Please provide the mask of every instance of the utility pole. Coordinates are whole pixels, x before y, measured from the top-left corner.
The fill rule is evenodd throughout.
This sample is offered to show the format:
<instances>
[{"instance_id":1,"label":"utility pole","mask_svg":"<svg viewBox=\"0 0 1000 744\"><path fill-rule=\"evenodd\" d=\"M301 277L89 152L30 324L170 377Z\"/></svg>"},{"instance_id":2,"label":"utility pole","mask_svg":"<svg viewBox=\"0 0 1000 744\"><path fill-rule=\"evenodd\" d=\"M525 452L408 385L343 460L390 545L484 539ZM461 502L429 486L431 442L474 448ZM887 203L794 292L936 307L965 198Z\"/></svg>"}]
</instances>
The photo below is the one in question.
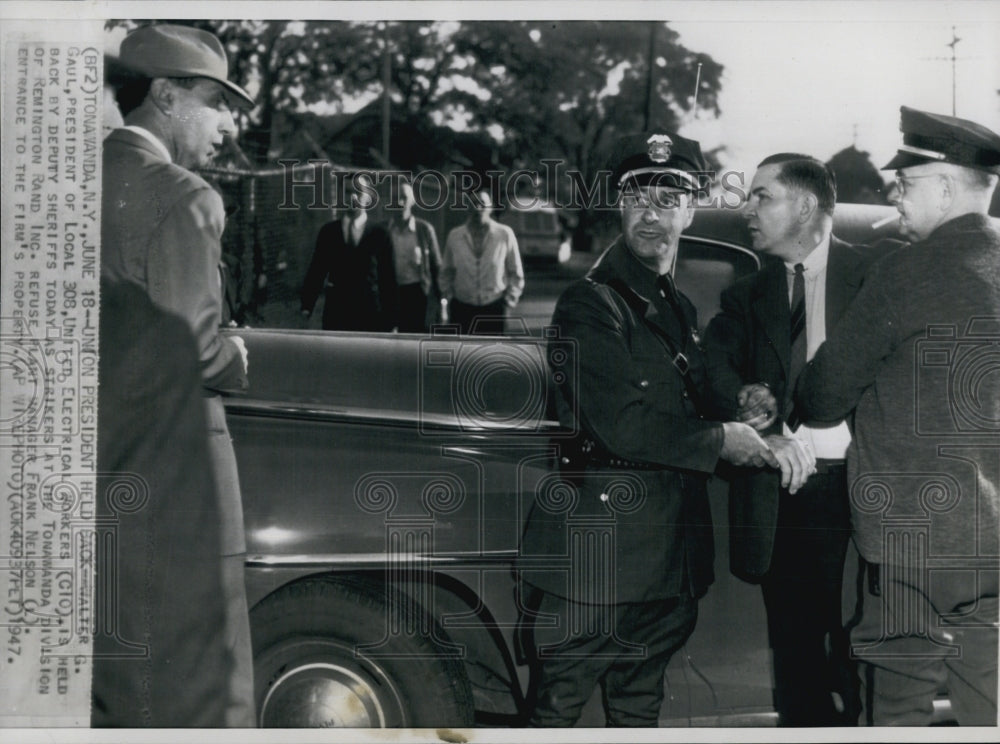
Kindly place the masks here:
<instances>
[{"instance_id":1,"label":"utility pole","mask_svg":"<svg viewBox=\"0 0 1000 744\"><path fill-rule=\"evenodd\" d=\"M962 40L957 37L955 26L952 26L953 38L951 42L947 44L951 49L952 81L952 116L956 116L956 46Z\"/></svg>"},{"instance_id":2,"label":"utility pole","mask_svg":"<svg viewBox=\"0 0 1000 744\"><path fill-rule=\"evenodd\" d=\"M382 83L383 88L382 99L382 155L387 168L389 167L390 159L391 106L391 51L389 33L389 22L385 21L383 28Z\"/></svg>"},{"instance_id":3,"label":"utility pole","mask_svg":"<svg viewBox=\"0 0 1000 744\"><path fill-rule=\"evenodd\" d=\"M649 131L652 126L654 89L655 88L654 79L656 34L658 22L652 20L650 24L648 55L646 96L645 107L645 114L643 131Z\"/></svg>"},{"instance_id":4,"label":"utility pole","mask_svg":"<svg viewBox=\"0 0 1000 744\"><path fill-rule=\"evenodd\" d=\"M957 115L957 107L956 102L957 92L957 62L958 58L956 52L957 45L961 40L956 33L956 27L952 25L952 40L945 45L951 49L951 55L947 57L926 57L921 59L932 61L950 61L952 70L952 116ZM965 57L962 59L976 59L976 57Z\"/></svg>"}]
</instances>

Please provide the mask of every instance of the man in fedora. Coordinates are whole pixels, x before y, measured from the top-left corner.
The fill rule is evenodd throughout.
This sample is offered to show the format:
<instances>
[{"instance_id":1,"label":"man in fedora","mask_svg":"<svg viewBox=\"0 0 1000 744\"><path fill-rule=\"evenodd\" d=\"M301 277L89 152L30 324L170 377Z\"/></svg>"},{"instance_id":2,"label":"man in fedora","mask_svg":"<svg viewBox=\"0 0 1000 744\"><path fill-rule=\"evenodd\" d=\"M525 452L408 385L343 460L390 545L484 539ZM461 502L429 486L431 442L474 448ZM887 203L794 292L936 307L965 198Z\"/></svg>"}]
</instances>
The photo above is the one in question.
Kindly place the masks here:
<instances>
[{"instance_id":1,"label":"man in fedora","mask_svg":"<svg viewBox=\"0 0 1000 744\"><path fill-rule=\"evenodd\" d=\"M232 108L254 105L248 93L228 79L228 62L221 43L212 33L185 26L164 24L143 27L129 34L121 44L119 61L135 78L120 89L118 99L126 124L105 138L103 158L102 276L107 282L132 283L144 291L156 306L184 318L196 341L208 432L208 450L218 496L221 535L217 553L220 557L225 615L225 641L234 658L225 721L230 726L254 726L252 659L243 572L246 547L236 460L226 422L222 396L247 390L247 353L241 338L219 334L223 302L219 270L225 214L221 196L193 170L208 165L227 137L236 134Z\"/></svg>"},{"instance_id":2,"label":"man in fedora","mask_svg":"<svg viewBox=\"0 0 1000 744\"><path fill-rule=\"evenodd\" d=\"M901 113L902 146L886 167L897 175L889 198L900 214L899 229L913 243L877 262L851 306L798 379L796 408L806 422L833 422L856 408L848 465L854 542L866 574L847 585L855 587L851 628L852 655L861 662L863 722L872 725L927 725L932 721L935 695L947 691L953 715L961 725L997 725L997 649L1000 500L997 435L1000 426L1000 383L996 346L1000 335L1000 235L986 214L1000 174L1000 136L975 122L903 107Z\"/></svg>"},{"instance_id":3,"label":"man in fedora","mask_svg":"<svg viewBox=\"0 0 1000 744\"><path fill-rule=\"evenodd\" d=\"M552 498L554 491L540 488L527 520L520 553L521 578L529 587L524 615L532 626L534 708L529 722L536 726L574 726L596 685L602 688L607 726L656 726L664 694L664 673L669 660L694 631L699 601L713 580L713 535L706 483L719 461L781 468L784 485L794 493L810 474L814 461L796 441L776 435L764 440L749 424L705 420L703 399L707 391L705 361L697 340L695 306L674 286L673 271L682 232L692 223L704 160L698 143L672 133L658 132L627 136L617 143L612 178L619 188L622 234L602 255L585 278L568 286L557 302L552 323L559 331L559 350L567 356L553 371L576 370L575 374L561 374L557 402L560 423L580 436L560 444L561 498Z\"/></svg>"}]
</instances>

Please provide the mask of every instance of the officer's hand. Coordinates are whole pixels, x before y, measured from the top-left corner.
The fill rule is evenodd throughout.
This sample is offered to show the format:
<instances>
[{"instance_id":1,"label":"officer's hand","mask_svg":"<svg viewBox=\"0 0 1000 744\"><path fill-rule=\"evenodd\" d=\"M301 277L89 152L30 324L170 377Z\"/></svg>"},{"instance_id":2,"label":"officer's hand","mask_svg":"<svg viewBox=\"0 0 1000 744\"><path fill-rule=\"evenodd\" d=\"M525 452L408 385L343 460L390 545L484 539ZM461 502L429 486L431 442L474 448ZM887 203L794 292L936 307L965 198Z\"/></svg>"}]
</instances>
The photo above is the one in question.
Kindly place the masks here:
<instances>
[{"instance_id":1,"label":"officer's hand","mask_svg":"<svg viewBox=\"0 0 1000 744\"><path fill-rule=\"evenodd\" d=\"M781 483L791 494L797 492L805 483L809 476L816 472L816 463L815 456L803 441L795 438L776 435L770 435L764 439L779 462L782 475Z\"/></svg>"},{"instance_id":2,"label":"officer's hand","mask_svg":"<svg viewBox=\"0 0 1000 744\"><path fill-rule=\"evenodd\" d=\"M771 425L777 418L777 402L771 390L765 385L761 383L753 383L742 387L738 393L737 402L739 408L737 417L738 421L748 424L758 431L762 431Z\"/></svg>"},{"instance_id":3,"label":"officer's hand","mask_svg":"<svg viewBox=\"0 0 1000 744\"><path fill-rule=\"evenodd\" d=\"M738 422L727 422L723 424L724 430L724 439L720 457L725 460L736 465L748 465L756 467L772 466L778 469L781 465L769 448L767 444L751 426Z\"/></svg>"},{"instance_id":4,"label":"officer's hand","mask_svg":"<svg viewBox=\"0 0 1000 744\"><path fill-rule=\"evenodd\" d=\"M248 351L242 337L233 335L229 337L237 347L241 355L245 375L248 372Z\"/></svg>"}]
</instances>

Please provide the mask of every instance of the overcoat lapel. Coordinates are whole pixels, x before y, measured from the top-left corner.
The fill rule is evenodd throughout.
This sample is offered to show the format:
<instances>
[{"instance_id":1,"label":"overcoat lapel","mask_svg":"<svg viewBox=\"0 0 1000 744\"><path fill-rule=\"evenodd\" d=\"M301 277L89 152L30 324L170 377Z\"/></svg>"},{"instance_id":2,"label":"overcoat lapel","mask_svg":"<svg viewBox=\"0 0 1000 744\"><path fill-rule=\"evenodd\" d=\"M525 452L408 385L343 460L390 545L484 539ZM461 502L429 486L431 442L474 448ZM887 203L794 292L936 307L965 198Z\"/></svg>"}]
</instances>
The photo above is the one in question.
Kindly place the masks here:
<instances>
[{"instance_id":1,"label":"overcoat lapel","mask_svg":"<svg viewBox=\"0 0 1000 744\"><path fill-rule=\"evenodd\" d=\"M865 257L842 240L832 237L828 262L826 289L826 332L828 336L859 290L864 275L860 269Z\"/></svg>"},{"instance_id":2,"label":"overcoat lapel","mask_svg":"<svg viewBox=\"0 0 1000 744\"><path fill-rule=\"evenodd\" d=\"M787 377L790 361L790 312L788 300L788 286L783 262L776 261L767 265L760 275L759 292L753 300L753 312L764 331L780 361L782 369Z\"/></svg>"}]
</instances>

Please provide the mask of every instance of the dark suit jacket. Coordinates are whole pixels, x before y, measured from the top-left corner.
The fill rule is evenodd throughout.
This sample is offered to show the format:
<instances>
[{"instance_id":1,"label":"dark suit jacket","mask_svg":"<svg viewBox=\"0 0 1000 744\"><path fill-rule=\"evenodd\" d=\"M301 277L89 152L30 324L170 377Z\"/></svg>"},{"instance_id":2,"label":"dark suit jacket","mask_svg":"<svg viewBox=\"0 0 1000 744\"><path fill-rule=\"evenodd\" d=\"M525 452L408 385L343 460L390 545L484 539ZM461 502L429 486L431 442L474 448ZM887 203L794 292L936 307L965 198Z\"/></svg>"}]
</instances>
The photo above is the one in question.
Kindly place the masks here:
<instances>
[{"instance_id":1,"label":"dark suit jacket","mask_svg":"<svg viewBox=\"0 0 1000 744\"><path fill-rule=\"evenodd\" d=\"M524 581L545 591L579 601L600 604L656 600L688 593L700 597L712 581L714 550L706 481L716 465L723 438L722 425L700 418L660 334L689 356L694 379L704 381L704 365L691 333L684 335L672 307L658 295L654 273L637 262L621 240L609 248L585 279L572 284L558 300L552 323L560 329L559 345L570 357L558 368L566 373L557 402L561 424L581 430L614 456L651 465L652 469L605 469L597 462L584 463L578 473L564 473L564 480L573 484L575 499L554 499L555 491L540 488L529 515L520 552ZM599 563L610 575L610 581L584 574L584 581L567 580L589 563ZM595 519L614 526L614 545L601 543ZM688 328L697 328L694 307L681 295ZM628 299L607 285L617 279L631 288ZM566 568L561 571L526 570L539 565ZM575 552L575 536L584 540L579 552ZM607 550L603 559L596 551Z\"/></svg>"},{"instance_id":2,"label":"dark suit jacket","mask_svg":"<svg viewBox=\"0 0 1000 744\"><path fill-rule=\"evenodd\" d=\"M737 392L746 384L761 382L768 384L778 402L783 401L788 381L790 355L788 283L784 263L778 260L769 260L757 274L741 279L721 295L721 311L709 324L705 332L704 347L707 359L712 401L716 416L724 420L734 420L737 412ZM780 482L779 473L772 469L739 468L732 479L730 493L730 562L733 573L748 580L758 581L770 567L778 514ZM852 246L832 236L826 278L826 326L829 333L859 290L872 254L866 247ZM767 433L781 433L781 423L779 418Z\"/></svg>"},{"instance_id":3,"label":"dark suit jacket","mask_svg":"<svg viewBox=\"0 0 1000 744\"><path fill-rule=\"evenodd\" d=\"M304 280L301 295L301 309L311 312L321 290L325 289L325 300L322 325L324 330L380 331L391 330L382 297L387 290L387 278L392 276L391 238L384 228L367 220L358 246L349 245L344 237L344 218L326 223L319 231L311 261Z\"/></svg>"}]
</instances>

